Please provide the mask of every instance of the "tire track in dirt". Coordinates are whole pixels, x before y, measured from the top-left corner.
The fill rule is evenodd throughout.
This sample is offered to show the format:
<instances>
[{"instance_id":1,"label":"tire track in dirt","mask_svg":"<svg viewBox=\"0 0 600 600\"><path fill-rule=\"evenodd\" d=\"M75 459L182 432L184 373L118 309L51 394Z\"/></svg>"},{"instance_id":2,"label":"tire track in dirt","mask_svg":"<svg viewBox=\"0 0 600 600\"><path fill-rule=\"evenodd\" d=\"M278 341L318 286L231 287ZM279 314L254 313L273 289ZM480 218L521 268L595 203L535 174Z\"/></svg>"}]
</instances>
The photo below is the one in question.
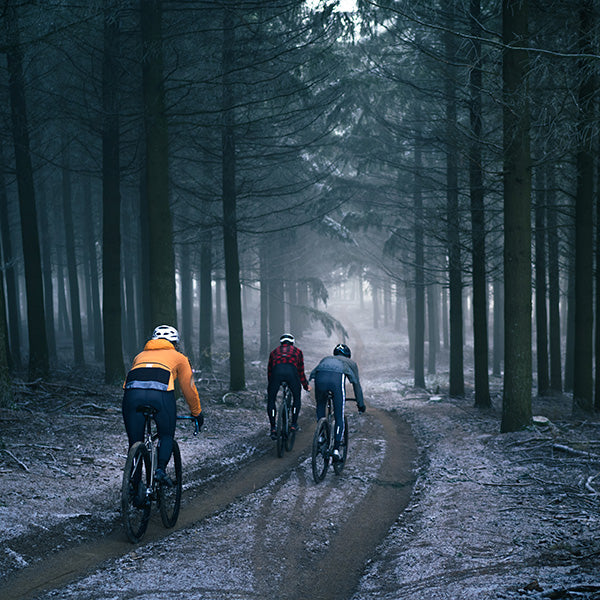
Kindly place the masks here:
<instances>
[{"instance_id":1,"label":"tire track in dirt","mask_svg":"<svg viewBox=\"0 0 600 600\"><path fill-rule=\"evenodd\" d=\"M273 443L265 442L262 435L254 440L259 448L258 454L244 464L232 474L230 471L184 494L184 501L177 524L173 529L164 530L155 506L145 537L138 545L158 541L197 522L223 510L238 499L263 487L272 480L288 472L301 460L305 459L310 449L307 438L303 446L299 443L292 453L287 453L281 458L277 458ZM84 575L105 561L122 556L132 551L136 546L127 541L120 521L109 535L93 540L86 540L82 543L48 555L42 560L11 575L1 582L0 588L3 600L27 600L49 590L66 584Z\"/></svg>"}]
</instances>

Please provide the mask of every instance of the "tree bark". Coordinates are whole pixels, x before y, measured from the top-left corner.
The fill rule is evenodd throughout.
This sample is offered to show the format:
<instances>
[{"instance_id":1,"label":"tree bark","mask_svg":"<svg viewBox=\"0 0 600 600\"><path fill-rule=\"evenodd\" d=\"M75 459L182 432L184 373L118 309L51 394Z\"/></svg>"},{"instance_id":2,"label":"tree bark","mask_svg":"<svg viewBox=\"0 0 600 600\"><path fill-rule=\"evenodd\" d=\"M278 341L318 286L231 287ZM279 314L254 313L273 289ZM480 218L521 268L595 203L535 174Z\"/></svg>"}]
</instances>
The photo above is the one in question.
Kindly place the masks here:
<instances>
[{"instance_id":1,"label":"tree bark","mask_svg":"<svg viewBox=\"0 0 600 600\"><path fill-rule=\"evenodd\" d=\"M200 271L200 313L199 336L199 356L200 354L199 366L204 369L210 369L212 366L212 323L213 319L212 300L212 231L207 227L203 234L201 246Z\"/></svg>"},{"instance_id":2,"label":"tree bark","mask_svg":"<svg viewBox=\"0 0 600 600\"><path fill-rule=\"evenodd\" d=\"M579 113L578 132L578 150L576 159L577 177L575 220L576 233L575 238L575 307L573 405L574 410L581 410L588 413L593 411L593 376L592 372L593 340L593 199L594 180L593 151L592 145L594 120L594 100L595 84L593 74L593 67L589 58L579 60L581 82L578 97ZM592 41L594 19L594 8L592 0L581 0L579 9L580 29L580 54L593 54Z\"/></svg>"},{"instance_id":3,"label":"tree bark","mask_svg":"<svg viewBox=\"0 0 600 600\"><path fill-rule=\"evenodd\" d=\"M560 300L560 279L559 256L559 246L554 172L554 168L549 168L547 179L547 202L548 260L548 285L549 307L550 377L550 389L554 392L562 393L562 368L561 345Z\"/></svg>"},{"instance_id":4,"label":"tree bark","mask_svg":"<svg viewBox=\"0 0 600 600\"><path fill-rule=\"evenodd\" d=\"M522 48L528 46L528 0L503 0L502 11L503 40L505 47L503 54L503 89L504 203L505 238L504 247L505 311L505 372L501 432L517 431L531 424L531 404L532 367L531 334L531 190L529 124L529 108L527 96L527 77L529 66L527 50Z\"/></svg>"},{"instance_id":5,"label":"tree bark","mask_svg":"<svg viewBox=\"0 0 600 600\"><path fill-rule=\"evenodd\" d=\"M486 265L484 189L481 148L482 136L482 79L480 29L480 0L470 0L470 19L472 39L471 43L472 47L470 79L469 83L470 95L469 106L471 134L472 141L469 150L469 174L471 209L471 221L473 308L474 366L475 384L475 406L486 408L492 405L489 390L488 355L488 330Z\"/></svg>"},{"instance_id":6,"label":"tree bark","mask_svg":"<svg viewBox=\"0 0 600 600\"><path fill-rule=\"evenodd\" d=\"M543 176L542 167L537 167L536 173L535 235L535 272L536 336L537 372L538 395L543 396L547 394L549 389L548 348L548 340L546 284L546 214L545 181Z\"/></svg>"},{"instance_id":7,"label":"tree bark","mask_svg":"<svg viewBox=\"0 0 600 600\"><path fill-rule=\"evenodd\" d=\"M10 3L6 5L5 16L8 35L7 64L9 75L9 92L11 107L12 129L15 152L16 171L21 221L21 229L27 299L27 308L29 351L29 374L30 378L45 377L49 371L49 357L46 332L44 296L38 226L30 148L23 69L23 59L15 4Z\"/></svg>"},{"instance_id":8,"label":"tree bark","mask_svg":"<svg viewBox=\"0 0 600 600\"><path fill-rule=\"evenodd\" d=\"M118 54L120 30L118 16L112 0L105 0L104 15L104 47L102 97L104 115L102 134L102 144L103 162L102 166L103 228L103 256L102 260L103 280L103 326L105 379L106 383L115 383L123 380L124 372L122 344L121 279L121 262L120 258L121 240L120 210L121 206L120 186L119 141L120 137L119 122L118 86L119 82L117 58Z\"/></svg>"},{"instance_id":9,"label":"tree bark","mask_svg":"<svg viewBox=\"0 0 600 600\"><path fill-rule=\"evenodd\" d=\"M18 301L18 280L15 265L15 258L13 254L13 244L10 230L8 200L4 173L6 167L3 154L0 147L0 235L2 246L3 272L6 289L6 294L5 298L8 318L6 338L8 344L7 363L10 369L20 369L22 365L21 354L20 323L21 319Z\"/></svg>"},{"instance_id":10,"label":"tree bark","mask_svg":"<svg viewBox=\"0 0 600 600\"><path fill-rule=\"evenodd\" d=\"M168 140L163 67L162 28L162 0L140 0L143 53L143 85L146 158L146 192L149 233L149 246L147 250L149 258L150 312L152 327L162 324L177 326L177 320L172 220L169 202L168 157Z\"/></svg>"},{"instance_id":11,"label":"tree bark","mask_svg":"<svg viewBox=\"0 0 600 600\"><path fill-rule=\"evenodd\" d=\"M235 187L236 169L234 93L231 73L234 67L234 46L235 40L233 16L229 7L225 5L223 25L223 114L222 137L222 168L224 253L230 360L230 389L235 390L245 389L244 341L241 302L240 272L237 233L236 185Z\"/></svg>"},{"instance_id":12,"label":"tree bark","mask_svg":"<svg viewBox=\"0 0 600 600\"><path fill-rule=\"evenodd\" d=\"M415 172L413 186L415 253L415 304L414 355L414 386L418 388L425 388L424 359L425 324L425 295L424 272L424 254L423 205L421 185L422 153L421 147L422 143L420 131L415 138L414 158Z\"/></svg>"},{"instance_id":13,"label":"tree bark","mask_svg":"<svg viewBox=\"0 0 600 600\"><path fill-rule=\"evenodd\" d=\"M74 360L76 366L84 365L83 335L82 330L79 283L77 269L74 232L74 225L72 205L72 189L68 150L63 141L62 191L64 226L64 236L66 248L68 281L69 285L69 292Z\"/></svg>"}]
</instances>

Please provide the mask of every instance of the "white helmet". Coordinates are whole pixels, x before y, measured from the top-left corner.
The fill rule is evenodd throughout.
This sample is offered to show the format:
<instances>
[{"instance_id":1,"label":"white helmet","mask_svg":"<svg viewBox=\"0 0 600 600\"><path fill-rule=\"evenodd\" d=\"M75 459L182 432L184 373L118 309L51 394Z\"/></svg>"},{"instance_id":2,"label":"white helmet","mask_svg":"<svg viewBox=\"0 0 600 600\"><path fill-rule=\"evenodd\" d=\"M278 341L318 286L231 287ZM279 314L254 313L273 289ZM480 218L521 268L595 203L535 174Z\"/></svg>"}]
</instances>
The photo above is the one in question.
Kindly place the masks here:
<instances>
[{"instance_id":1,"label":"white helmet","mask_svg":"<svg viewBox=\"0 0 600 600\"><path fill-rule=\"evenodd\" d=\"M153 330L152 339L165 339L175 344L179 344L179 335L178 331L174 327L166 325L160 325Z\"/></svg>"},{"instance_id":2,"label":"white helmet","mask_svg":"<svg viewBox=\"0 0 600 600\"><path fill-rule=\"evenodd\" d=\"M286 333L281 336L279 340L280 344L286 343L293 344L295 343L295 339L293 335L289 333Z\"/></svg>"}]
</instances>

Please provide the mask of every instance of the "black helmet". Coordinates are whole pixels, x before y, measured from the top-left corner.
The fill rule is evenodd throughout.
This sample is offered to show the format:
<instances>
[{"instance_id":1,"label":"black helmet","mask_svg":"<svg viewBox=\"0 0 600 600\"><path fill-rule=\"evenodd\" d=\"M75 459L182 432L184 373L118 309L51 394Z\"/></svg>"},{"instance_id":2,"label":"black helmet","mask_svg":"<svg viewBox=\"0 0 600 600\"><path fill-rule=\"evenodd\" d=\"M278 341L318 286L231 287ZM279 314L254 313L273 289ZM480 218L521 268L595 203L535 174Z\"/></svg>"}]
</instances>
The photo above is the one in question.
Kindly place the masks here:
<instances>
[{"instance_id":1,"label":"black helmet","mask_svg":"<svg viewBox=\"0 0 600 600\"><path fill-rule=\"evenodd\" d=\"M335 356L340 355L344 356L348 358L351 358L351 351L349 347L345 344L341 343L337 345L336 345L333 351L333 355Z\"/></svg>"},{"instance_id":2,"label":"black helmet","mask_svg":"<svg viewBox=\"0 0 600 600\"><path fill-rule=\"evenodd\" d=\"M280 341L280 344L286 343L293 344L295 343L295 339L293 335L289 333L284 333L280 338L279 343Z\"/></svg>"}]
</instances>

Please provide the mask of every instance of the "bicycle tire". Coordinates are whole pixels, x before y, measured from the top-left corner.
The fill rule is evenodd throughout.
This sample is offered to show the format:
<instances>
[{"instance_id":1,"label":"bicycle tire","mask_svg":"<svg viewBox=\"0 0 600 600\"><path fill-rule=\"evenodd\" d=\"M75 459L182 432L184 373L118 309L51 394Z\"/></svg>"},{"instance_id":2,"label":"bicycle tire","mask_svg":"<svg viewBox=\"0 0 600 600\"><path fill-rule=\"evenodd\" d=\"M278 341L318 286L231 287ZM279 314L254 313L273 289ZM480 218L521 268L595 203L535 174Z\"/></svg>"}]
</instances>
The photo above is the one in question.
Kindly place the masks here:
<instances>
[{"instance_id":1,"label":"bicycle tire","mask_svg":"<svg viewBox=\"0 0 600 600\"><path fill-rule=\"evenodd\" d=\"M134 543L138 542L146 532L151 510L151 500L147 497L146 490L150 486L151 476L151 462L149 453L145 445L141 442L136 442L129 451L124 470L121 495L121 510L124 527L129 540Z\"/></svg>"},{"instance_id":2,"label":"bicycle tire","mask_svg":"<svg viewBox=\"0 0 600 600\"><path fill-rule=\"evenodd\" d=\"M182 490L182 463L180 451L177 441L174 439L173 444L172 456L165 470L172 482L174 486L169 486L163 483L159 484L158 489L158 497L161 519L164 527L171 528L176 524L180 509Z\"/></svg>"},{"instance_id":3,"label":"bicycle tire","mask_svg":"<svg viewBox=\"0 0 600 600\"><path fill-rule=\"evenodd\" d=\"M286 445L287 429L288 431L287 413L285 409L284 403L282 402L279 408L277 419L277 438L276 442L277 450L277 455L280 459L283 456Z\"/></svg>"},{"instance_id":4,"label":"bicycle tire","mask_svg":"<svg viewBox=\"0 0 600 600\"><path fill-rule=\"evenodd\" d=\"M346 416L344 416L344 431L343 438L340 444L341 460L337 461L334 461L333 465L334 471L338 476L342 472L345 465L346 460L348 451L348 424Z\"/></svg>"},{"instance_id":5,"label":"bicycle tire","mask_svg":"<svg viewBox=\"0 0 600 600\"><path fill-rule=\"evenodd\" d=\"M314 433L312 447L312 472L315 483L320 483L324 478L327 472L329 465L329 461L330 427L327 418L323 417L318 422Z\"/></svg>"},{"instance_id":6,"label":"bicycle tire","mask_svg":"<svg viewBox=\"0 0 600 600\"><path fill-rule=\"evenodd\" d=\"M291 392L288 388L288 396L285 400L286 413L287 417L286 416L287 425L286 429L287 433L285 443L285 447L286 451L291 452L294 446L295 441L296 431L291 429L293 413Z\"/></svg>"}]
</instances>

